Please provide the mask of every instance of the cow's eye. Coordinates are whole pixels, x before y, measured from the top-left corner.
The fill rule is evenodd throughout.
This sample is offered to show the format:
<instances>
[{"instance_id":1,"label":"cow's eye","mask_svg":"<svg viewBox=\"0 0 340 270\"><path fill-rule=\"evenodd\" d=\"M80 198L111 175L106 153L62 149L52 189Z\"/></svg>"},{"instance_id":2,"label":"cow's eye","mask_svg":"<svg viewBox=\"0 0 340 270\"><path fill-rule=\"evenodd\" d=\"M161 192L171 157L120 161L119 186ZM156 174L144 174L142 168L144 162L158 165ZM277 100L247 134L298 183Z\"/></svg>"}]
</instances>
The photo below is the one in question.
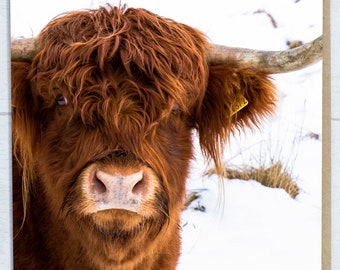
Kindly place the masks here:
<instances>
[{"instance_id":1,"label":"cow's eye","mask_svg":"<svg viewBox=\"0 0 340 270\"><path fill-rule=\"evenodd\" d=\"M67 105L68 102L66 97L62 95L60 95L56 98L56 103L57 101L58 105L63 106Z\"/></svg>"},{"instance_id":2,"label":"cow's eye","mask_svg":"<svg viewBox=\"0 0 340 270\"><path fill-rule=\"evenodd\" d=\"M175 112L179 110L179 105L176 103L175 103L172 108L172 111Z\"/></svg>"}]
</instances>

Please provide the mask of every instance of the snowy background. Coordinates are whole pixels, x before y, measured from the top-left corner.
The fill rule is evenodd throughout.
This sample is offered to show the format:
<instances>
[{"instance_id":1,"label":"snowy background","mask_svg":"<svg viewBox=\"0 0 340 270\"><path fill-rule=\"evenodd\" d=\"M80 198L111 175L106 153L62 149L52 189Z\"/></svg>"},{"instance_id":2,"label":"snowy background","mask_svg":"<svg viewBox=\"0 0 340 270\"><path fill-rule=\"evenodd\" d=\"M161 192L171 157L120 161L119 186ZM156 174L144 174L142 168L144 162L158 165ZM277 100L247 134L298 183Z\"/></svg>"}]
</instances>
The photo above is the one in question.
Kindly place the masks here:
<instances>
[{"instance_id":1,"label":"snowy background","mask_svg":"<svg viewBox=\"0 0 340 270\"><path fill-rule=\"evenodd\" d=\"M255 181L227 180L223 184L214 176L203 176L209 166L202 157L196 140L196 158L192 163L192 169L188 182L188 190L199 192L200 198L192 203L182 214L182 254L177 270L205 269L260 270L321 270L321 179L322 101L322 64L318 63L301 71L272 76L278 88L280 99L276 115L263 123L261 130L252 132L247 131L232 138L225 150L225 162L227 166L238 166L249 165L254 167L280 160L291 174L301 190L299 195L293 200L284 190L265 187ZM131 7L143 7L163 16L168 17L195 27L204 32L212 43L266 50L287 50L287 41L309 42L322 34L322 0L224 0L196 1L190 0L153 1L121 0ZM50 19L62 12L85 8L94 8L105 1L77 0L40 1L36 0L11 0L11 17L12 37L34 37ZM112 1L114 5L120 1ZM276 22L275 28L272 19Z\"/></svg>"}]
</instances>

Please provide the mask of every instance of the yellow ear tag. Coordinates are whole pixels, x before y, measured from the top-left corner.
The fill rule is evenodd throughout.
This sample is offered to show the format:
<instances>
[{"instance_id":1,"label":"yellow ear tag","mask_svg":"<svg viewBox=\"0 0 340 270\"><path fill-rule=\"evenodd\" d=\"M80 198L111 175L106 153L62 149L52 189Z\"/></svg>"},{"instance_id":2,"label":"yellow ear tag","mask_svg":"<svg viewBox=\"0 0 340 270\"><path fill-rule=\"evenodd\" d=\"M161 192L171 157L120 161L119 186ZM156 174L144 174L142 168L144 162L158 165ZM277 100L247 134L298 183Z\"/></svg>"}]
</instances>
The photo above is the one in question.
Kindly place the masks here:
<instances>
[{"instance_id":1,"label":"yellow ear tag","mask_svg":"<svg viewBox=\"0 0 340 270\"><path fill-rule=\"evenodd\" d=\"M232 116L241 110L248 105L249 102L248 101L243 95L238 95L236 102L233 106L232 111L231 117Z\"/></svg>"}]
</instances>

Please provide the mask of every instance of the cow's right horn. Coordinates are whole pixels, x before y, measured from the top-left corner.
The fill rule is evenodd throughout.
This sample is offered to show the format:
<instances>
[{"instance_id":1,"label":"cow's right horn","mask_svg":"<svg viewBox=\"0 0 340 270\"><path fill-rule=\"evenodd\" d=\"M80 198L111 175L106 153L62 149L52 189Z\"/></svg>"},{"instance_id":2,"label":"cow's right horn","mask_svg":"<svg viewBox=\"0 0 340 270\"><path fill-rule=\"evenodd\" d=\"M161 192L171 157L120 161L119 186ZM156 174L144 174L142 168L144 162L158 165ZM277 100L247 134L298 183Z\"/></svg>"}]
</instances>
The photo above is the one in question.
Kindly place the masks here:
<instances>
[{"instance_id":1,"label":"cow's right horn","mask_svg":"<svg viewBox=\"0 0 340 270\"><path fill-rule=\"evenodd\" d=\"M21 38L19 39L12 39L11 44L11 60L14 61L28 62L32 61L34 55L36 50L36 39L34 38Z\"/></svg>"}]
</instances>

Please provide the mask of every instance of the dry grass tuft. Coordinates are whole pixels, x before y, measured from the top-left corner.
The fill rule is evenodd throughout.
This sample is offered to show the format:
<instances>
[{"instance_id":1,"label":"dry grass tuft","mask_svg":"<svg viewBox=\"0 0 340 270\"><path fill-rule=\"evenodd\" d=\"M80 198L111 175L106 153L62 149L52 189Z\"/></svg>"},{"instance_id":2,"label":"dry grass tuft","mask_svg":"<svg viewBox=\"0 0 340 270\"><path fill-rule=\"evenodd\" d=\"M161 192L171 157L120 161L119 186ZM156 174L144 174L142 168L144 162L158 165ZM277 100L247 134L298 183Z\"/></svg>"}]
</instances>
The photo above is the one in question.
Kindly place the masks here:
<instances>
[{"instance_id":1,"label":"dry grass tuft","mask_svg":"<svg viewBox=\"0 0 340 270\"><path fill-rule=\"evenodd\" d=\"M257 168L251 167L244 167L240 169L235 169L225 168L223 175L224 178L232 179L251 180L255 180L265 186L273 188L282 188L294 199L299 193L299 188L295 182L292 179L291 175L283 168L282 163L279 161L268 167L261 166ZM207 175L217 174L216 173L215 169L210 169L207 173Z\"/></svg>"},{"instance_id":2,"label":"dry grass tuft","mask_svg":"<svg viewBox=\"0 0 340 270\"><path fill-rule=\"evenodd\" d=\"M183 205L183 210L187 208L188 208L188 207L191 203L201 197L200 196L198 193L199 192L191 192L189 193L188 193L185 199L184 206Z\"/></svg>"}]
</instances>

